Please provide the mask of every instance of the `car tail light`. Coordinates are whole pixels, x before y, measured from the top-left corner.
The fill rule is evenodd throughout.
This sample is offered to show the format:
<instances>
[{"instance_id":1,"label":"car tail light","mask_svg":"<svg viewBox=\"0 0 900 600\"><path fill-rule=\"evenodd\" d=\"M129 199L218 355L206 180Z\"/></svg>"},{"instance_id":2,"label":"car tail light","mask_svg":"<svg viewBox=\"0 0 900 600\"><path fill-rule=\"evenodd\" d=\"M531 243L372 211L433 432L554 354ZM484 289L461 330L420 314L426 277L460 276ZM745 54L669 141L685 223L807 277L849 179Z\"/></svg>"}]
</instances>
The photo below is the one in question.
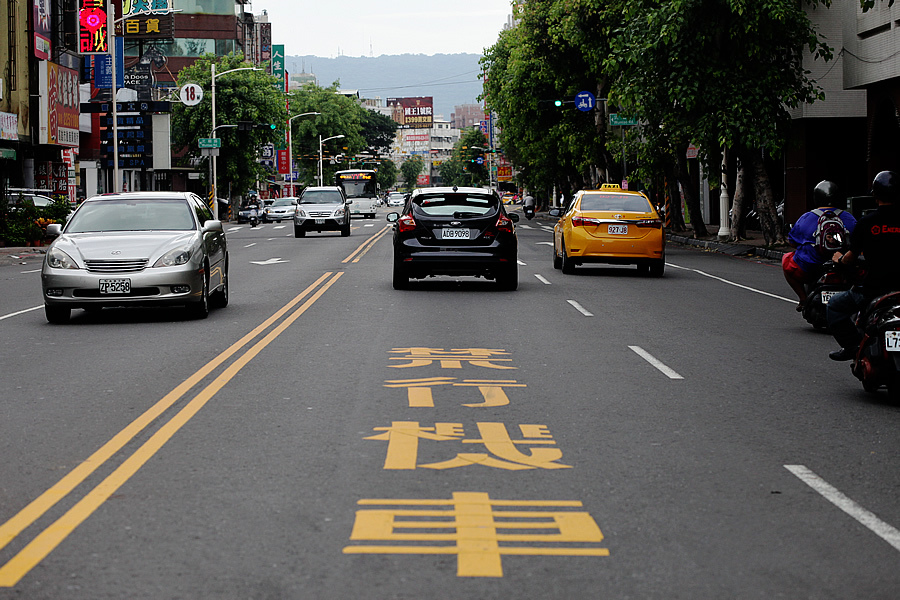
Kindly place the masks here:
<instances>
[{"instance_id":1,"label":"car tail light","mask_svg":"<svg viewBox=\"0 0 900 600\"><path fill-rule=\"evenodd\" d=\"M514 232L512 220L505 215L501 213L496 224L496 227L499 232L513 233Z\"/></svg>"},{"instance_id":2,"label":"car tail light","mask_svg":"<svg viewBox=\"0 0 900 600\"><path fill-rule=\"evenodd\" d=\"M403 215L397 220L398 228L398 232L407 232L414 231L416 227L415 219L410 215Z\"/></svg>"},{"instance_id":3,"label":"car tail light","mask_svg":"<svg viewBox=\"0 0 900 600\"><path fill-rule=\"evenodd\" d=\"M640 220L636 222L636 226L644 227L661 228L663 222L659 219L643 219L645 220Z\"/></svg>"},{"instance_id":4,"label":"car tail light","mask_svg":"<svg viewBox=\"0 0 900 600\"><path fill-rule=\"evenodd\" d=\"M572 217L572 226L577 227L596 226L601 224L600 220L576 215Z\"/></svg>"}]
</instances>

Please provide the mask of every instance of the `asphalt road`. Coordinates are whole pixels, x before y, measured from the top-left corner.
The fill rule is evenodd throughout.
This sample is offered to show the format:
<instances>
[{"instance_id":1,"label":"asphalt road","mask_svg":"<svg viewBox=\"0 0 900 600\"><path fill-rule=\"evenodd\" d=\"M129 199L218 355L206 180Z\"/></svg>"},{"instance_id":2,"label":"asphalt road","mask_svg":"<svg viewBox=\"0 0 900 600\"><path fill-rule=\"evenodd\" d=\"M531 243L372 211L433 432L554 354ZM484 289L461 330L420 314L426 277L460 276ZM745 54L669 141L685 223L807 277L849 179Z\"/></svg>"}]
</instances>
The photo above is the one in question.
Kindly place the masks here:
<instances>
[{"instance_id":1,"label":"asphalt road","mask_svg":"<svg viewBox=\"0 0 900 600\"><path fill-rule=\"evenodd\" d=\"M900 409L862 391L846 365L827 360L834 342L802 321L776 261L741 259L669 244L664 278L641 277L633 267L588 266L566 276L551 267L549 230L539 222L520 222L519 290L503 293L486 281L449 278L423 282L402 293L390 288L391 245L383 208L377 220L354 220L350 238L330 233L295 239L289 226L227 227L231 259L231 304L201 321L186 320L178 309L75 311L68 326L47 325L40 307L38 261L0 266L0 456L0 598L55 599L156 598L895 598L900 596L900 504L897 443Z\"/></svg>"}]
</instances>

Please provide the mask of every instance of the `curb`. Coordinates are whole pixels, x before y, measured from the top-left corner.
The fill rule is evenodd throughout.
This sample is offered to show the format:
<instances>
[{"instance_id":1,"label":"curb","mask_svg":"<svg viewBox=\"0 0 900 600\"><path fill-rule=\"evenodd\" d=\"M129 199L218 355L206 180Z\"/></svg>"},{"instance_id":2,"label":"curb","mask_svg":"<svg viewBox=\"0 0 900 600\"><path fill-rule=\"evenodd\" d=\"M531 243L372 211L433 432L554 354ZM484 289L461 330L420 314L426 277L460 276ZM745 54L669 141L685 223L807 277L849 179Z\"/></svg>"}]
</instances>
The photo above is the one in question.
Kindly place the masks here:
<instances>
[{"instance_id":1,"label":"curb","mask_svg":"<svg viewBox=\"0 0 900 600\"><path fill-rule=\"evenodd\" d=\"M777 260L781 260L786 252L784 251L742 244L732 244L710 240L704 240L671 234L667 234L667 241L695 247L698 247L734 256L753 256Z\"/></svg>"}]
</instances>

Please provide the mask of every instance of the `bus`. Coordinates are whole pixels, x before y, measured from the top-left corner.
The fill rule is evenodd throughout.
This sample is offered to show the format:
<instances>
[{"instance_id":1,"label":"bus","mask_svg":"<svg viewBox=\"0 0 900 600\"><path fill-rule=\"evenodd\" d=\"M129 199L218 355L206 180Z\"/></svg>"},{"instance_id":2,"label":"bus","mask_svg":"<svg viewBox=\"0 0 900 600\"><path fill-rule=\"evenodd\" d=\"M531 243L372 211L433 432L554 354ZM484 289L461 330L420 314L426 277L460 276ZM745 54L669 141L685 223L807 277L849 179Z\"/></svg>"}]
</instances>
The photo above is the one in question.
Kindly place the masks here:
<instances>
[{"instance_id":1,"label":"bus","mask_svg":"<svg viewBox=\"0 0 900 600\"><path fill-rule=\"evenodd\" d=\"M357 170L343 170L335 173L335 184L343 189L347 199L353 201L350 205L351 216L358 216L362 215L373 219L376 215L376 208L378 204L378 185L376 179L376 171L359 169Z\"/></svg>"}]
</instances>

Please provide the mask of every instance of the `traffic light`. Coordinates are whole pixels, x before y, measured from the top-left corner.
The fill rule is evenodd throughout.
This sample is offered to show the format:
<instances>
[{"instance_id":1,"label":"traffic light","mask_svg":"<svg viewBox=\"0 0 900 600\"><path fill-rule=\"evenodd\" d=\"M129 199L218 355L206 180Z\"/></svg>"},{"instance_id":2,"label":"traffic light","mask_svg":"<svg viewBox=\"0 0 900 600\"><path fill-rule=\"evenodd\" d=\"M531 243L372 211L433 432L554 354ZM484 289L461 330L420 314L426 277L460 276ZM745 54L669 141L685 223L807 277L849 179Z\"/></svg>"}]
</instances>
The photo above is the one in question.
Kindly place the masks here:
<instances>
[{"instance_id":1,"label":"traffic light","mask_svg":"<svg viewBox=\"0 0 900 600\"><path fill-rule=\"evenodd\" d=\"M264 129L269 129L273 130L277 129L277 125L274 123L255 123L251 121L239 121L237 126L238 131L247 131L259 128Z\"/></svg>"},{"instance_id":2,"label":"traffic light","mask_svg":"<svg viewBox=\"0 0 900 600\"><path fill-rule=\"evenodd\" d=\"M559 100L555 100L554 103L554 105L558 107L562 106L563 102L564 101Z\"/></svg>"},{"instance_id":3,"label":"traffic light","mask_svg":"<svg viewBox=\"0 0 900 600\"><path fill-rule=\"evenodd\" d=\"M238 131L247 131L253 129L254 124L250 121L239 121L238 124L238 128L237 126Z\"/></svg>"}]
</instances>

